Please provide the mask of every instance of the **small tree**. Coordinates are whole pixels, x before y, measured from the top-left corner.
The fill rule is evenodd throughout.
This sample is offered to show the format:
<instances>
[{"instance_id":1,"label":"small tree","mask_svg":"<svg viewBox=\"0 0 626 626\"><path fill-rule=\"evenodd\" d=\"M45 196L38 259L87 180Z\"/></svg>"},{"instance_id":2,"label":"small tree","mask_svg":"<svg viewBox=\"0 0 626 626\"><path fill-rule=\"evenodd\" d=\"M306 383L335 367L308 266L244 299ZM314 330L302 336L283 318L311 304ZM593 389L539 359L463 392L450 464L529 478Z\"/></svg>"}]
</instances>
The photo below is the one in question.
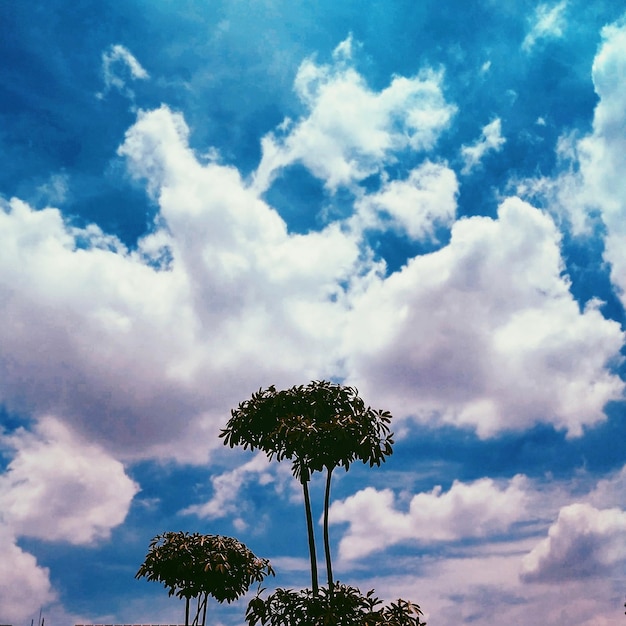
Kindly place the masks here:
<instances>
[{"instance_id":1,"label":"small tree","mask_svg":"<svg viewBox=\"0 0 626 626\"><path fill-rule=\"evenodd\" d=\"M332 472L339 465L347 470L354 461L359 460L372 466L381 464L392 451L393 438L389 428L391 416L387 411L375 410L365 404L355 388L325 381L313 381L307 385L296 386L280 392L273 386L257 392L231 412L231 418L220 434L226 445L263 450L270 458L292 460L292 471L303 487L311 567L313 596L319 592L314 533L308 483L313 472L327 470L324 503L324 542L329 590L332 594L333 580L328 525L328 515Z\"/></svg>"},{"instance_id":2,"label":"small tree","mask_svg":"<svg viewBox=\"0 0 626 626\"><path fill-rule=\"evenodd\" d=\"M185 532L167 532L152 538L146 557L135 577L160 582L167 588L169 596L175 595L186 600L185 617L185 626L189 626L190 602L192 598L198 599L192 626L204 626L206 617L208 595L210 595L220 603L224 601L230 603L246 593L252 582L261 582L266 576L275 573L268 560L256 557L244 544L233 538L217 535L190 534Z\"/></svg>"},{"instance_id":3,"label":"small tree","mask_svg":"<svg viewBox=\"0 0 626 626\"><path fill-rule=\"evenodd\" d=\"M364 595L356 588L338 582L332 592L322 587L317 597L308 589L297 591L279 588L265 600L257 596L249 604L246 615L248 626L426 626L420 619L422 613L420 607L413 603L400 599L387 606L379 606L383 603L375 596L373 590Z\"/></svg>"}]
</instances>

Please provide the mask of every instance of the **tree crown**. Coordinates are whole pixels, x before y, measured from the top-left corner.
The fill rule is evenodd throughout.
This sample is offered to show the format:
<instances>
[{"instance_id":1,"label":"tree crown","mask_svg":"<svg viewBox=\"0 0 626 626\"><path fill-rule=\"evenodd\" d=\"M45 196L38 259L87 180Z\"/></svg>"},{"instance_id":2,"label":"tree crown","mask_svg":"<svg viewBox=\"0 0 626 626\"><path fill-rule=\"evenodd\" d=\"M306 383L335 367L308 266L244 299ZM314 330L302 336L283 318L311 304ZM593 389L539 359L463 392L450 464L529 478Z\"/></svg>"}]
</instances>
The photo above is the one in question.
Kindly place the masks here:
<instances>
[{"instance_id":1,"label":"tree crown","mask_svg":"<svg viewBox=\"0 0 626 626\"><path fill-rule=\"evenodd\" d=\"M234 538L217 535L193 534L182 532L166 532L153 538L144 562L139 569L135 577L160 582L168 589L168 595L175 595L180 598L193 598L207 592L219 602L235 600L246 592L252 582L261 582L267 575L275 573L268 560L256 557L245 545Z\"/></svg>"},{"instance_id":2,"label":"tree crown","mask_svg":"<svg viewBox=\"0 0 626 626\"><path fill-rule=\"evenodd\" d=\"M231 412L231 418L220 434L225 445L264 450L270 459L275 458L280 461L286 458L293 461L293 474L301 480L308 480L312 472L341 466L347 469L356 460L378 466L392 453L393 435L390 431L391 414L387 411L375 410L365 404L354 387L346 386L321 380L279 391L273 386L258 391Z\"/></svg>"}]
</instances>

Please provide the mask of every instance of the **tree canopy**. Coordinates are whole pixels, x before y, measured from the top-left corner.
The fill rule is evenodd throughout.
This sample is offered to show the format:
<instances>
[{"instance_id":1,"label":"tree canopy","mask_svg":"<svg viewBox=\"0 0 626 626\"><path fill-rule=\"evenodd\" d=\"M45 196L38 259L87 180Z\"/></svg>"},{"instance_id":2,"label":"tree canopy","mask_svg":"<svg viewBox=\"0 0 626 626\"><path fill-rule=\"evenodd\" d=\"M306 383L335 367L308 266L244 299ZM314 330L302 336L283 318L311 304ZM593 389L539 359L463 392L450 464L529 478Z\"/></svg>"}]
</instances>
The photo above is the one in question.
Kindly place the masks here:
<instances>
[{"instance_id":1,"label":"tree canopy","mask_svg":"<svg viewBox=\"0 0 626 626\"><path fill-rule=\"evenodd\" d=\"M161 582L168 590L168 594L187 599L209 594L219 602L235 600L245 593L253 582L261 582L268 574L275 574L267 559L256 557L245 545L234 538L218 535L203 535L198 533L176 532L166 532L153 538L144 562L136 573L136 578L144 577L148 580Z\"/></svg>"},{"instance_id":2,"label":"tree canopy","mask_svg":"<svg viewBox=\"0 0 626 626\"><path fill-rule=\"evenodd\" d=\"M375 410L365 404L355 388L326 381L313 381L306 385L295 386L278 392L274 386L258 391L231 412L231 418L219 435L230 448L239 444L246 448L262 450L271 458L292 460L292 472L302 482L308 480L313 471L331 470L339 466L349 469L350 464L357 460L378 466L391 454L393 441L389 426L391 415L388 411Z\"/></svg>"}]
</instances>

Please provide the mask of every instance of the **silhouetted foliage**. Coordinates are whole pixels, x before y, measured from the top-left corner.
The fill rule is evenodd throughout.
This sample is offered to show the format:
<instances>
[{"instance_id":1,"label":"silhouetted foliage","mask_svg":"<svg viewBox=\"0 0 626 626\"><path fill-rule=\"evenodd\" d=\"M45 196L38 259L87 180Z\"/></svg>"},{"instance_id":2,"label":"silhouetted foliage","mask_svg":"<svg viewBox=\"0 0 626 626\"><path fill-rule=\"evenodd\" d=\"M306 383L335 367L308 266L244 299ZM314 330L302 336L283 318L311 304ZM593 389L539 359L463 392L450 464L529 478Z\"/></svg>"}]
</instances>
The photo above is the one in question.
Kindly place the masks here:
<instances>
[{"instance_id":1,"label":"silhouetted foliage","mask_svg":"<svg viewBox=\"0 0 626 626\"><path fill-rule=\"evenodd\" d=\"M249 626L313 626L425 626L425 622L421 622L420 617L422 613L418 605L400 599L387 606L379 606L383 603L375 596L373 589L364 595L356 588L337 582L332 590L322 587L317 595L307 589L299 591L279 588L264 600L259 595L250 601L246 615L246 620Z\"/></svg>"},{"instance_id":2,"label":"silhouetted foliage","mask_svg":"<svg viewBox=\"0 0 626 626\"><path fill-rule=\"evenodd\" d=\"M292 460L292 470L295 477L301 481L308 480L312 472L341 466L347 470L354 461L359 460L372 466L381 464L392 451L393 438L388 427L392 417L388 411L375 410L365 404L355 388L324 381L314 381L306 385L296 386L278 392L274 386L260 390L230 413L232 417L220 434L226 445L262 450L271 458Z\"/></svg>"},{"instance_id":3,"label":"silhouetted foliage","mask_svg":"<svg viewBox=\"0 0 626 626\"><path fill-rule=\"evenodd\" d=\"M256 557L244 544L233 538L217 535L204 535L196 533L176 532L167 532L152 538L146 557L135 577L160 582L168 589L168 595L186 599L186 625L189 621L189 602L191 598L199 598L196 616L193 623L198 623L201 610L206 614L206 602L208 594L220 602L232 602L245 593L253 582L262 582L266 576L275 573L268 560ZM204 617L199 623L204 623Z\"/></svg>"}]
</instances>

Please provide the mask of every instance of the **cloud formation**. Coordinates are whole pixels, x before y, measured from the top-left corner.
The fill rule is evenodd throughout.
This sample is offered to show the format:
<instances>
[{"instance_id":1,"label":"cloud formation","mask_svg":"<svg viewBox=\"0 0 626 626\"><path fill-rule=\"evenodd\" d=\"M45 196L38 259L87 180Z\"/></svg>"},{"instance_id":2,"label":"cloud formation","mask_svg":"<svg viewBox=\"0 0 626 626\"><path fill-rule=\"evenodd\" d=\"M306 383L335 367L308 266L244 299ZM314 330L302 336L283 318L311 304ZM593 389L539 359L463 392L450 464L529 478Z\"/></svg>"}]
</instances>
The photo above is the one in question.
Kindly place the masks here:
<instances>
[{"instance_id":1,"label":"cloud formation","mask_svg":"<svg viewBox=\"0 0 626 626\"><path fill-rule=\"evenodd\" d=\"M437 227L450 227L456 217L458 183L455 172L445 165L427 161L411 171L406 179L398 179L385 182L379 191L363 195L355 204L355 216L351 223L356 229L370 229L382 231L392 229L407 235L410 239L418 241L434 239Z\"/></svg>"},{"instance_id":2,"label":"cloud formation","mask_svg":"<svg viewBox=\"0 0 626 626\"><path fill-rule=\"evenodd\" d=\"M523 560L521 577L524 582L551 582L560 583L566 580L586 579L592 577L609 577L615 573L615 566L626 563L626 512L616 508L599 510L587 503L575 503L562 508L555 523L550 527L547 538L541 541Z\"/></svg>"},{"instance_id":3,"label":"cloud formation","mask_svg":"<svg viewBox=\"0 0 626 626\"><path fill-rule=\"evenodd\" d=\"M134 99L134 93L127 85L127 81L145 80L149 79L149 74L127 48L119 44L114 44L102 54L102 69L103 79L105 86L103 92L98 93L97 97L101 99L113 88L117 90L127 97Z\"/></svg>"},{"instance_id":4,"label":"cloud formation","mask_svg":"<svg viewBox=\"0 0 626 626\"><path fill-rule=\"evenodd\" d=\"M468 146L462 146L461 150L461 154L464 161L464 166L461 173L466 175L480 165L485 155L489 152L497 152L501 150L506 140L501 134L501 122L500 118L496 118L482 129L481 137L473 144Z\"/></svg>"},{"instance_id":5,"label":"cloud formation","mask_svg":"<svg viewBox=\"0 0 626 626\"><path fill-rule=\"evenodd\" d=\"M534 47L538 40L550 38L561 38L566 25L564 15L567 4L567 0L564 0L552 6L548 4L541 4L537 6L531 28L522 43L522 50L529 52Z\"/></svg>"},{"instance_id":6,"label":"cloud formation","mask_svg":"<svg viewBox=\"0 0 626 626\"><path fill-rule=\"evenodd\" d=\"M618 323L604 319L593 302L582 312L570 292L560 253L560 236L551 218L517 198L508 198L499 208L497 220L481 217L459 220L454 224L449 245L431 254L417 257L392 276L375 280L367 289L353 297L349 325L345 336L348 378L376 405L389 407L396 416L412 415L421 420L438 420L474 428L484 438L507 429L522 429L541 422L551 423L573 435L581 435L583 427L605 419L603 408L608 401L622 397L623 382L606 368L618 359L623 336Z\"/></svg>"},{"instance_id":7,"label":"cloud formation","mask_svg":"<svg viewBox=\"0 0 626 626\"><path fill-rule=\"evenodd\" d=\"M279 131L266 135L262 141L262 158L254 176L254 187L261 193L267 189L280 170L293 163L302 163L332 191L381 172L383 164L395 161L394 153L408 148L414 151L423 151L432 148L440 134L449 123L456 109L445 101L442 91L443 73L427 69L414 77L395 77L388 87L379 92L372 91L352 65L352 41L350 37L335 48L332 65L319 65L311 58L300 64L295 81L295 91L307 111L307 116L295 122L286 119Z\"/></svg>"},{"instance_id":8,"label":"cloud formation","mask_svg":"<svg viewBox=\"0 0 626 626\"><path fill-rule=\"evenodd\" d=\"M213 492L212 498L203 504L190 506L180 512L187 515L192 514L209 520L231 516L239 516L241 509L240 489L246 481L252 478L261 486L274 482L274 476L268 469L268 461L264 452L258 452L253 459L234 469L211 477Z\"/></svg>"},{"instance_id":9,"label":"cloud formation","mask_svg":"<svg viewBox=\"0 0 626 626\"><path fill-rule=\"evenodd\" d=\"M77 437L57 418L43 417L32 432L21 429L10 435L0 436L1 445L14 451L6 470L0 477L0 551L3 555L0 570L0 615L4 621L20 622L32 614L34 607L44 606L56 600L57 596L52 587L48 569L39 565L35 557L22 549L18 544L19 537L29 537L54 542L88 545L107 539L112 529L124 521L132 500L139 488L125 473L122 464L112 458L100 448Z\"/></svg>"},{"instance_id":10,"label":"cloud formation","mask_svg":"<svg viewBox=\"0 0 626 626\"><path fill-rule=\"evenodd\" d=\"M3 523L17 536L34 537L50 541L62 541L74 544L89 544L109 537L111 529L122 523L138 487L125 473L122 464L112 458L96 445L90 444L75 437L63 423L51 416L40 420L34 432L21 430L3 440L16 450L6 472L0 478L0 505Z\"/></svg>"},{"instance_id":11,"label":"cloud formation","mask_svg":"<svg viewBox=\"0 0 626 626\"><path fill-rule=\"evenodd\" d=\"M345 559L359 558L398 543L410 541L426 544L475 537L482 537L506 531L512 523L519 520L525 509L526 500L524 476L516 476L502 489L493 480L486 478L470 483L455 481L447 492L443 492L441 486L437 486L429 493L422 493L412 496L407 513L397 510L395 503L395 495L391 489L378 490L369 487L342 501L333 502L329 514L329 521L334 524L347 522L350 526L339 543L340 556Z\"/></svg>"},{"instance_id":12,"label":"cloud formation","mask_svg":"<svg viewBox=\"0 0 626 626\"><path fill-rule=\"evenodd\" d=\"M15 538L9 530L0 523L0 552L2 556L2 567L0 567L0 615L4 621L14 623L24 621L33 611L33 607L43 606L56 599L56 595L53 591L49 576L49 569L39 566L34 556L22 550L16 543Z\"/></svg>"}]
</instances>

